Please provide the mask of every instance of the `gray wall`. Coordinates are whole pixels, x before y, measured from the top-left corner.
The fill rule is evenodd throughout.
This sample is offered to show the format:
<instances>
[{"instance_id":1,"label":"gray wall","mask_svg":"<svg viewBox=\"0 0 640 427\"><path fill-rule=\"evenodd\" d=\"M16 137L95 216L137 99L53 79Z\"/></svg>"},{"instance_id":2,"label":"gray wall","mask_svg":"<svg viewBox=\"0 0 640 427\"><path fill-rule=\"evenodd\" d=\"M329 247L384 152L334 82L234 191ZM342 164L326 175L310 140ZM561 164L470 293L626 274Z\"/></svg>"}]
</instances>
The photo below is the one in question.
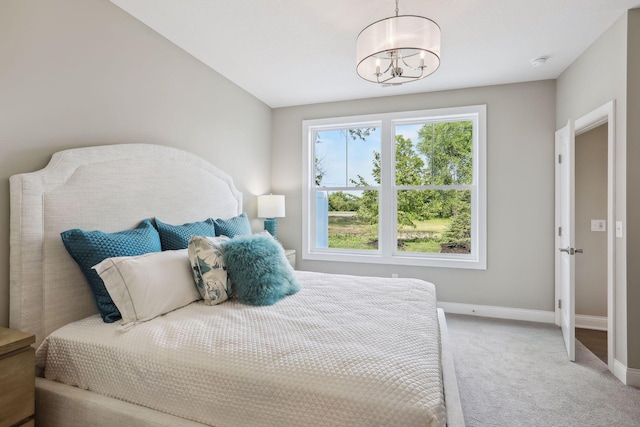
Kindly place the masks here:
<instances>
[{"instance_id":1,"label":"gray wall","mask_svg":"<svg viewBox=\"0 0 640 427\"><path fill-rule=\"evenodd\" d=\"M0 326L8 326L9 274L9 175L41 169L55 151L74 147L129 142L154 143L177 147L201 156L230 173L245 196L245 210L255 217L255 199L252 195L268 192L270 183L270 157L271 109L147 27L107 0L1 0L0 5L0 183Z\"/></svg>"},{"instance_id":2,"label":"gray wall","mask_svg":"<svg viewBox=\"0 0 640 427\"><path fill-rule=\"evenodd\" d=\"M552 311L554 295L554 223L554 171L555 81L541 81L529 83L331 103L275 109L273 113L272 136L272 191L287 195L287 217L279 220L279 238L287 247L296 248L300 257L301 240L302 174L302 120L331 117L481 104L487 104L488 236L488 267L487 271L439 268L303 261L298 258L298 267L304 270L382 276L398 273L402 277L416 277L436 283L439 300L461 303L478 304Z\"/></svg>"},{"instance_id":3,"label":"gray wall","mask_svg":"<svg viewBox=\"0 0 640 427\"><path fill-rule=\"evenodd\" d=\"M584 253L575 257L575 286L576 298L575 311L577 315L583 315L607 317L607 233L600 231L591 231L591 220L597 219L606 220L607 216L607 124L598 127L576 137L575 144L575 243L577 248L583 249Z\"/></svg>"},{"instance_id":4,"label":"gray wall","mask_svg":"<svg viewBox=\"0 0 640 427\"><path fill-rule=\"evenodd\" d=\"M577 119L610 101L615 99L615 122L614 126L615 138L616 171L615 176L615 210L616 220L624 222L623 237L615 239L616 263L615 269L616 297L615 305L616 311L615 325L616 329L615 346L615 358L628 367L627 350L627 241L629 234L627 220L627 116L627 58L630 51L627 39L630 13L624 15L613 25L568 68L557 78L556 123L556 129L563 127L569 119ZM633 354L640 358L640 348L633 350L629 349L629 355ZM629 324L629 330L633 330Z\"/></svg>"},{"instance_id":5,"label":"gray wall","mask_svg":"<svg viewBox=\"0 0 640 427\"><path fill-rule=\"evenodd\" d=\"M627 218L631 220L627 222L627 277L627 317L629 367L640 370L640 265L638 253L640 246L640 218L640 59L640 9L635 9L628 12L628 30L627 39L628 43L627 58L627 118L627 156L626 160L627 186Z\"/></svg>"}]
</instances>

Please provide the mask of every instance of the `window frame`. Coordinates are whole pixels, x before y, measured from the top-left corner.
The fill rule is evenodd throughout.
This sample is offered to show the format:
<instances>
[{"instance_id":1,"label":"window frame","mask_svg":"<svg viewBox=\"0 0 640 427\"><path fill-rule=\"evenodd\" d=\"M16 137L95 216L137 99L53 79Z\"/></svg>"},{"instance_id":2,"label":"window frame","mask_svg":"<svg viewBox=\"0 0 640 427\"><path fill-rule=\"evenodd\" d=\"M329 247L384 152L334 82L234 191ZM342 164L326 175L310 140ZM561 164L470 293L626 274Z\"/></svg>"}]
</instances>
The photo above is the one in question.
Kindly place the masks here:
<instances>
[{"instance_id":1,"label":"window frame","mask_svg":"<svg viewBox=\"0 0 640 427\"><path fill-rule=\"evenodd\" d=\"M302 210L302 259L307 260L347 262L473 269L486 270L487 258L487 240L486 117L486 105L469 106L341 117L306 120L302 122L303 145ZM377 250L362 250L331 248L315 248L315 218L316 190L323 187L315 187L315 133L319 131L380 126L381 145L380 150L381 184L370 187L325 187L329 191L361 191L367 189L378 190L378 226L379 244ZM397 186L395 176L395 126L414 123L440 123L446 121L469 121L473 122L472 161L472 183L468 185L449 185ZM471 254L414 253L397 251L397 192L404 189L449 190L471 190Z\"/></svg>"}]
</instances>

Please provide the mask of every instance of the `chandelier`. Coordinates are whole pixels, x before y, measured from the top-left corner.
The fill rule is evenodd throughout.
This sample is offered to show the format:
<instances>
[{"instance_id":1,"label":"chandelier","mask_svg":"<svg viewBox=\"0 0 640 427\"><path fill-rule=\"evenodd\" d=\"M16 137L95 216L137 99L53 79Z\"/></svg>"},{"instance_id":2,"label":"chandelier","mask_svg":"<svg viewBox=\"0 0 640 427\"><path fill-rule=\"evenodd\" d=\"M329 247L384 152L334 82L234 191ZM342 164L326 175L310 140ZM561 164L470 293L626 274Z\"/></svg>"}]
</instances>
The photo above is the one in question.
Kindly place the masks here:
<instances>
[{"instance_id":1,"label":"chandelier","mask_svg":"<svg viewBox=\"0 0 640 427\"><path fill-rule=\"evenodd\" d=\"M376 83L388 85L397 85L422 79L434 73L440 65L440 46L441 34L440 27L433 21L424 17L412 15L398 15L398 0L396 0L396 15L373 23L362 30L357 39L356 55L357 61L357 72L363 79Z\"/></svg>"}]
</instances>

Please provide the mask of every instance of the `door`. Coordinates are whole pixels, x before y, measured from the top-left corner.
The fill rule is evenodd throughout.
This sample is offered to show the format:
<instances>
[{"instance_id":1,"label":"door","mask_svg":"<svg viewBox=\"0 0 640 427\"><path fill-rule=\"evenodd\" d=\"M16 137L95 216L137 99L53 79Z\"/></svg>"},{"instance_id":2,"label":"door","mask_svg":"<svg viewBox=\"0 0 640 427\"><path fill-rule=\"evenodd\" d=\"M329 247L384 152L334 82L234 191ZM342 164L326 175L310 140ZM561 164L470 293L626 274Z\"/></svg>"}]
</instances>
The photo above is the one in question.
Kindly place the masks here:
<instances>
[{"instance_id":1,"label":"door","mask_svg":"<svg viewBox=\"0 0 640 427\"><path fill-rule=\"evenodd\" d=\"M574 210L575 206L574 157L575 139L574 124L570 120L567 126L557 131L555 136L556 152L556 270L556 294L558 299L556 303L559 311L559 321L569 359L575 362L575 242Z\"/></svg>"}]
</instances>

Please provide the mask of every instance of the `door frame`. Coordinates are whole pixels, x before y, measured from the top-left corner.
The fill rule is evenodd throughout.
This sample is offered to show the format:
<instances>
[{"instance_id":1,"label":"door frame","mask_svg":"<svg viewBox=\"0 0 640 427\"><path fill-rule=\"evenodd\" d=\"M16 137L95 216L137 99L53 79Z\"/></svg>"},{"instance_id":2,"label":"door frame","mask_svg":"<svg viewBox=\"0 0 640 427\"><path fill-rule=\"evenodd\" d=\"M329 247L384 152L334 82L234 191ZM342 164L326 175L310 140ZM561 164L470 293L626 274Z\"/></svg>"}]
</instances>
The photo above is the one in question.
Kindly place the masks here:
<instances>
[{"instance_id":1,"label":"door frame","mask_svg":"<svg viewBox=\"0 0 640 427\"><path fill-rule=\"evenodd\" d=\"M615 300L616 292L615 269L615 185L615 101L612 100L589 113L576 120L574 127L576 136L587 132L603 124L607 124L607 248L607 329L608 367L610 371L614 372L615 350ZM560 311L557 303L560 298L558 285L559 281L558 273L556 269L555 308L555 316L556 324L560 326ZM556 224L558 220L558 211L556 207ZM558 185L556 181L556 194L558 194ZM555 233L557 242L557 229ZM553 248L556 253L558 248Z\"/></svg>"}]
</instances>

